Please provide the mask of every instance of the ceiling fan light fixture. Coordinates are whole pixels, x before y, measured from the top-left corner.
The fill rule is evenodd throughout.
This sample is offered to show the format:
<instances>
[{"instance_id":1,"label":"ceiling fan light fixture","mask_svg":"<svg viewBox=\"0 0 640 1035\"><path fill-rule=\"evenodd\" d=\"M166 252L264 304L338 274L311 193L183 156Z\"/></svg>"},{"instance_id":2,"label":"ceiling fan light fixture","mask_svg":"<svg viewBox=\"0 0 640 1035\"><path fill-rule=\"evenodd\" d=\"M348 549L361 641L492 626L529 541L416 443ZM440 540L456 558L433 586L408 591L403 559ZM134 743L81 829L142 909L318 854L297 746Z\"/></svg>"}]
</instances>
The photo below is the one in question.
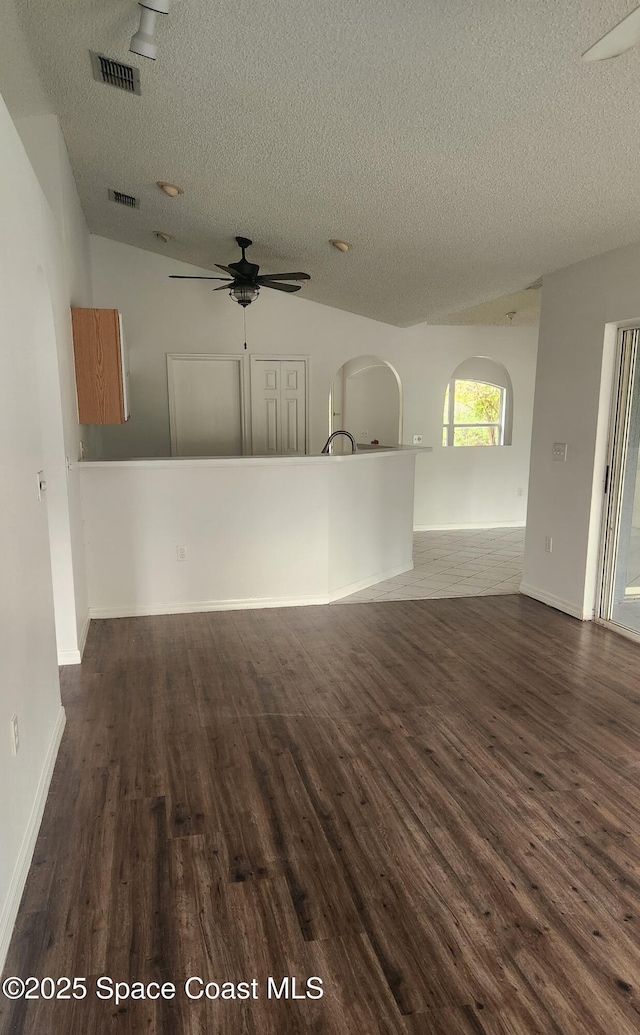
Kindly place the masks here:
<instances>
[{"instance_id":1,"label":"ceiling fan light fixture","mask_svg":"<svg viewBox=\"0 0 640 1035\"><path fill-rule=\"evenodd\" d=\"M584 60L590 62L606 60L620 56L640 41L640 7L637 7L581 55Z\"/></svg>"},{"instance_id":2,"label":"ceiling fan light fixture","mask_svg":"<svg viewBox=\"0 0 640 1035\"><path fill-rule=\"evenodd\" d=\"M245 308L259 296L259 286L249 283L234 283L229 292L230 296L241 306Z\"/></svg>"}]
</instances>

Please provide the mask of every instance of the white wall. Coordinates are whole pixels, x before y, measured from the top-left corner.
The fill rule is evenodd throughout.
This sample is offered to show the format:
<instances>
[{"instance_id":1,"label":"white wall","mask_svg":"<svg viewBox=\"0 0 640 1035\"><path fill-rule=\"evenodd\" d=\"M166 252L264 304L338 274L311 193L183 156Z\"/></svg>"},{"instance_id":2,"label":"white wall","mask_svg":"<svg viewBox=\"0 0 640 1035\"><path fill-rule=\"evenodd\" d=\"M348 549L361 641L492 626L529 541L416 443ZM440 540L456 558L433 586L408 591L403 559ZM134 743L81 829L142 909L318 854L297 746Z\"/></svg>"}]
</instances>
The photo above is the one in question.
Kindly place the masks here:
<instances>
[{"instance_id":1,"label":"white wall","mask_svg":"<svg viewBox=\"0 0 640 1035\"><path fill-rule=\"evenodd\" d=\"M593 617L598 569L598 557L612 379L616 340L615 322L640 320L640 245L633 245L578 263L544 278L534 415L529 506L525 555L524 584L527 591L578 617ZM567 462L561 463L552 460L553 442L567 442ZM553 553L545 553L545 536L553 537Z\"/></svg>"},{"instance_id":2,"label":"white wall","mask_svg":"<svg viewBox=\"0 0 640 1035\"><path fill-rule=\"evenodd\" d=\"M69 334L69 289L64 249L56 220L45 199L5 105L0 100L0 219L3 237L0 253L0 464L2 470L4 499L0 512L0 534L3 544L1 565L0 666L0 968L3 961L31 856L64 721L59 690L49 530L64 526L64 511L69 515L73 496L66 493L65 448L73 448L72 438L64 442L64 429L71 419L60 400L60 388L67 391ZM12 714L18 715L21 748L16 756L11 755L9 731ZM37 471L44 469L51 482L50 495L39 502L36 487ZM72 553L67 519L67 564ZM57 561L64 564L63 548Z\"/></svg>"},{"instance_id":3,"label":"white wall","mask_svg":"<svg viewBox=\"0 0 640 1035\"><path fill-rule=\"evenodd\" d=\"M347 360L371 354L391 363L402 379L404 408L404 442L410 445L412 434L421 433L434 452L417 457L415 519L419 527L474 524L523 523L525 516L537 329L525 327L435 327L424 325L407 329L393 327L306 300L263 290L258 301L247 310L249 349L255 354L310 355L310 403L311 451L320 451L329 432L329 388L336 373ZM242 348L242 312L223 291L216 294L203 282L171 282L168 273L208 273L192 266L92 235L91 246L95 305L121 309L130 351L132 416L128 425L101 429L104 457L159 456L170 454L166 368L166 352L237 352ZM498 449L474 448L445 449L441 446L444 393L453 370L463 360L478 355L492 357L505 365L513 383L515 405L513 446Z\"/></svg>"},{"instance_id":4,"label":"white wall","mask_svg":"<svg viewBox=\"0 0 640 1035\"><path fill-rule=\"evenodd\" d=\"M437 527L475 525L523 524L525 520L536 357L537 329L529 327L434 327L422 325L407 330L403 348L393 363L403 383L404 413L404 441L409 444L414 433L423 434L423 445L433 445L433 453L419 454L417 460L415 523L417 527ZM488 357L504 364L511 378L514 404L512 445L503 447L443 447L441 443L445 391L451 375L460 363L472 356Z\"/></svg>"},{"instance_id":5,"label":"white wall","mask_svg":"<svg viewBox=\"0 0 640 1035\"><path fill-rule=\"evenodd\" d=\"M408 451L342 456L205 459L98 462L81 464L81 472L91 612L96 618L303 603L322 603L412 568L413 453ZM187 560L177 561L177 546L186 546Z\"/></svg>"},{"instance_id":6,"label":"white wall","mask_svg":"<svg viewBox=\"0 0 640 1035\"><path fill-rule=\"evenodd\" d=\"M41 413L44 423L44 466L48 487L48 505L58 654L60 664L79 662L88 626L88 606L77 463L79 456L81 435L93 434L90 429L81 429L78 424L69 305L91 305L92 296L88 231L81 208L63 137L55 115L43 115L18 119L16 126L42 192L36 190L38 207L55 233L55 240L48 244L47 267L38 287L43 302L36 310L39 314L39 335L48 337L52 346L39 368L42 381Z\"/></svg>"}]
</instances>

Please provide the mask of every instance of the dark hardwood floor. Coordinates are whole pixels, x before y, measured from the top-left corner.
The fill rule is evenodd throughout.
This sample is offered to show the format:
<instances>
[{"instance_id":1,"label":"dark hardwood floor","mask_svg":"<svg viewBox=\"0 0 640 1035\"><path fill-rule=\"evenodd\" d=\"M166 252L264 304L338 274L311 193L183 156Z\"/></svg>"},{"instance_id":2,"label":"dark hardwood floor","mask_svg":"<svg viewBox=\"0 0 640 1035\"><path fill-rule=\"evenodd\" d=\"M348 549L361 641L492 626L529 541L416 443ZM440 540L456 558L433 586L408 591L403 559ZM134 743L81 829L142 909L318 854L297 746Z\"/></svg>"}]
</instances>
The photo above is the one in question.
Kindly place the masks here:
<instances>
[{"instance_id":1,"label":"dark hardwood floor","mask_svg":"<svg viewBox=\"0 0 640 1035\"><path fill-rule=\"evenodd\" d=\"M63 670L68 721L5 975L88 978L89 995L83 1001L0 1001L0 1035L139 1035L638 1035L640 1025L640 647L595 625L583 624L526 598L497 596L94 621L83 666ZM173 982L178 990L172 1001L100 1001L93 990L101 974L118 981ZM219 983L257 980L258 999L190 1002L182 987L191 975ZM298 995L311 975L323 979L323 999L268 999L268 978L296 977Z\"/></svg>"}]
</instances>

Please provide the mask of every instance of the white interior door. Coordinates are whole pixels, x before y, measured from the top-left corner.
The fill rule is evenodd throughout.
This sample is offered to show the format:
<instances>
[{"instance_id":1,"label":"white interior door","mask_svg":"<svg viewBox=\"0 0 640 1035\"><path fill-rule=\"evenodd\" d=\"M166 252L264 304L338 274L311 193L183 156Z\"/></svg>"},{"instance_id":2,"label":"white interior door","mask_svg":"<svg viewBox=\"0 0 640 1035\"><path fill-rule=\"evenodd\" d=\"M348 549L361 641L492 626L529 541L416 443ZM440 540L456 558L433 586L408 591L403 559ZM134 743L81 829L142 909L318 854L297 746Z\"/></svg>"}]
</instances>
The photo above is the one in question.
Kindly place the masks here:
<instances>
[{"instance_id":1,"label":"white interior door","mask_svg":"<svg viewBox=\"0 0 640 1035\"><path fill-rule=\"evenodd\" d=\"M307 365L304 359L253 359L251 371L251 414L253 454L258 455L305 455L307 448L306 423L306 400L307 394L306 375Z\"/></svg>"},{"instance_id":2,"label":"white interior door","mask_svg":"<svg viewBox=\"0 0 640 1035\"><path fill-rule=\"evenodd\" d=\"M243 454L243 374L242 357L207 355L174 355L167 356L172 455L189 457L198 456L234 456Z\"/></svg>"}]
</instances>

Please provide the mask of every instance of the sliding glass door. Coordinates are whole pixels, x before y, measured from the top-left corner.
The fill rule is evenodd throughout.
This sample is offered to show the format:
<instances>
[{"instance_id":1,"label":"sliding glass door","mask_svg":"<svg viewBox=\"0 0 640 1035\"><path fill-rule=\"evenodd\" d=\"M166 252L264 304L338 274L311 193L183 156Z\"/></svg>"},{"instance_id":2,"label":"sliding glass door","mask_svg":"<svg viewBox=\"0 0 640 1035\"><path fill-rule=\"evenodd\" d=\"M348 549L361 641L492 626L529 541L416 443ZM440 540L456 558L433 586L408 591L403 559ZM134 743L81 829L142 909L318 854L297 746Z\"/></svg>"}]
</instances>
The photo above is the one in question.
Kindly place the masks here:
<instances>
[{"instance_id":1,"label":"sliding glass door","mask_svg":"<svg viewBox=\"0 0 640 1035\"><path fill-rule=\"evenodd\" d=\"M604 575L601 605L601 617L640 635L640 329L635 328L621 332L621 363L617 397L614 408L613 435L608 474L609 480L609 497L604 550Z\"/></svg>"}]
</instances>

